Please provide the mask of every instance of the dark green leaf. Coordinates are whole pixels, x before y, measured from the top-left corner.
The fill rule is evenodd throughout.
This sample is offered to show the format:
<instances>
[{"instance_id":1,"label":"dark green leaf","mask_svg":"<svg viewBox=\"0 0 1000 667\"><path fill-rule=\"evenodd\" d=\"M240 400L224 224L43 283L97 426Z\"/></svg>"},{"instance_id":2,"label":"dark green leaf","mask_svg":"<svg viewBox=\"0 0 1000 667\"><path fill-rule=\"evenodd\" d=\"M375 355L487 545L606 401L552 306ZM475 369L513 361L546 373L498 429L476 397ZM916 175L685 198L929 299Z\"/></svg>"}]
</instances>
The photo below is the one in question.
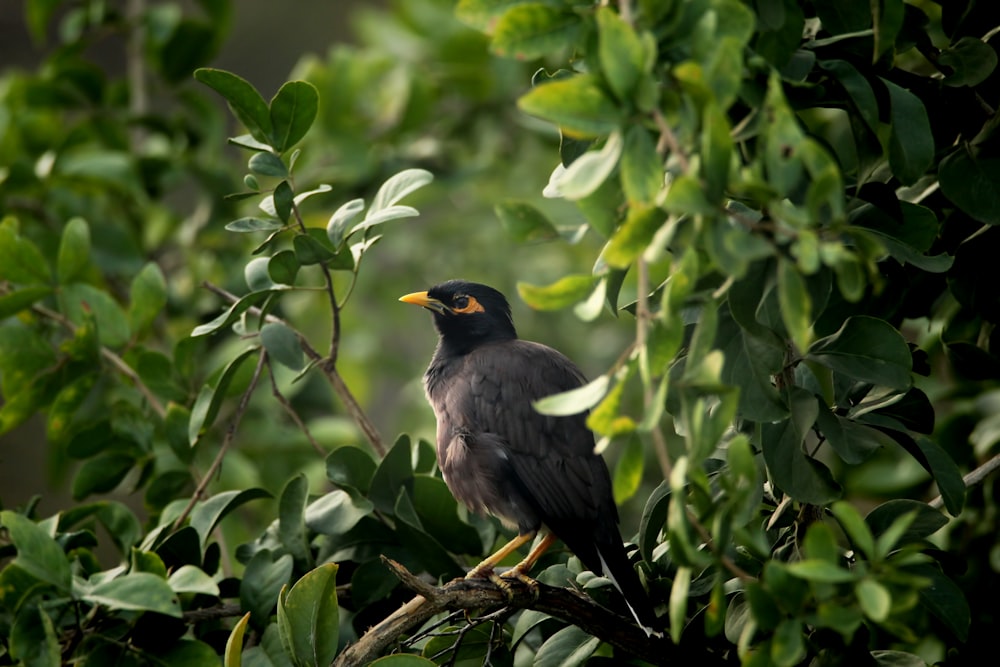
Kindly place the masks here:
<instances>
[{"instance_id":1,"label":"dark green leaf","mask_svg":"<svg viewBox=\"0 0 1000 667\"><path fill-rule=\"evenodd\" d=\"M784 363L784 348L780 340L771 332L763 327L756 327L758 333L754 334L738 325L731 317L722 317L720 321L716 343L726 356L721 378L724 383L740 387L739 412L746 419L761 422L774 422L788 417L788 410L777 389L772 378L781 371Z\"/></svg>"},{"instance_id":2,"label":"dark green leaf","mask_svg":"<svg viewBox=\"0 0 1000 667\"><path fill-rule=\"evenodd\" d=\"M343 535L353 528L360 520L371 513L374 507L371 502L352 489L352 492L338 489L327 493L309 504L306 508L304 517L305 523L309 529L325 535L336 536Z\"/></svg>"},{"instance_id":3,"label":"dark green leaf","mask_svg":"<svg viewBox=\"0 0 1000 667\"><path fill-rule=\"evenodd\" d=\"M209 385L203 387L191 409L191 416L188 429L189 442L193 446L204 432L213 424L230 385L233 379L245 360L258 351L258 347L250 347L237 355L224 369L214 387Z\"/></svg>"},{"instance_id":4,"label":"dark green leaf","mask_svg":"<svg viewBox=\"0 0 1000 667\"><path fill-rule=\"evenodd\" d=\"M558 232L545 215L532 205L524 202L509 201L496 204L494 210L501 223L509 235L516 241L521 243L550 240L558 237Z\"/></svg>"},{"instance_id":5,"label":"dark green leaf","mask_svg":"<svg viewBox=\"0 0 1000 667\"><path fill-rule=\"evenodd\" d=\"M80 500L92 494L109 492L118 486L137 462L134 456L129 454L113 452L107 452L86 461L76 474L72 484L72 495L75 500Z\"/></svg>"},{"instance_id":6,"label":"dark green leaf","mask_svg":"<svg viewBox=\"0 0 1000 667\"><path fill-rule=\"evenodd\" d=\"M267 267L267 271L270 278L275 284L290 285L294 284L300 265L293 250L282 250L275 254L268 260Z\"/></svg>"},{"instance_id":7,"label":"dark green leaf","mask_svg":"<svg viewBox=\"0 0 1000 667\"><path fill-rule=\"evenodd\" d=\"M266 490L258 488L252 488L240 491L234 490L219 493L199 503L190 514L190 525L197 533L203 546L207 544L210 536L220 521L231 512L242 505L253 500L273 497Z\"/></svg>"},{"instance_id":8,"label":"dark green leaf","mask_svg":"<svg viewBox=\"0 0 1000 667\"><path fill-rule=\"evenodd\" d=\"M291 213L294 196L291 187L286 180L280 182L276 187L272 196L272 200L275 211L275 215L283 222L288 224Z\"/></svg>"},{"instance_id":9,"label":"dark green leaf","mask_svg":"<svg viewBox=\"0 0 1000 667\"><path fill-rule=\"evenodd\" d=\"M560 630L547 639L539 648L534 660L533 667L578 667L586 662L598 647L601 640L573 625Z\"/></svg>"},{"instance_id":10,"label":"dark green leaf","mask_svg":"<svg viewBox=\"0 0 1000 667\"><path fill-rule=\"evenodd\" d=\"M305 521L305 508L308 501L308 482L304 474L300 473L287 482L279 498L278 521L278 537L281 543L293 557L300 568L307 568L312 564L308 544Z\"/></svg>"},{"instance_id":11,"label":"dark green leaf","mask_svg":"<svg viewBox=\"0 0 1000 667\"><path fill-rule=\"evenodd\" d=\"M52 293L52 288L45 286L32 286L22 288L0 296L0 320L7 318L29 308L38 301L46 297Z\"/></svg>"},{"instance_id":12,"label":"dark green leaf","mask_svg":"<svg viewBox=\"0 0 1000 667\"><path fill-rule=\"evenodd\" d=\"M411 443L408 436L402 435L395 443L379 464L371 480L370 490L368 496L378 511L390 513L394 511L397 498L402 489L412 490L413 484L413 471L411 455Z\"/></svg>"},{"instance_id":13,"label":"dark green leaf","mask_svg":"<svg viewBox=\"0 0 1000 667\"><path fill-rule=\"evenodd\" d=\"M848 319L837 332L816 341L809 350L807 357L851 378L904 391L912 385L911 372L912 359L907 343L895 328L883 320L866 316L855 316Z\"/></svg>"},{"instance_id":14,"label":"dark green leaf","mask_svg":"<svg viewBox=\"0 0 1000 667\"><path fill-rule=\"evenodd\" d=\"M14 283L27 285L48 283L51 278L49 266L37 246L28 239L19 235L9 224L0 224L0 280L8 280Z\"/></svg>"},{"instance_id":15,"label":"dark green leaf","mask_svg":"<svg viewBox=\"0 0 1000 667\"><path fill-rule=\"evenodd\" d=\"M799 664L806 654L806 647L802 621L795 619L784 619L778 624L771 642L770 659L776 667L788 667Z\"/></svg>"},{"instance_id":16,"label":"dark green leaf","mask_svg":"<svg viewBox=\"0 0 1000 667\"><path fill-rule=\"evenodd\" d=\"M326 461L327 476L330 481L339 486L354 489L362 493L368 493L376 468L376 462L368 452L357 447L351 446L344 446L338 448L329 454Z\"/></svg>"},{"instance_id":17,"label":"dark green leaf","mask_svg":"<svg viewBox=\"0 0 1000 667\"><path fill-rule=\"evenodd\" d=\"M932 440L923 436L915 436L914 440L926 462L925 466L935 479L945 507L952 516L958 516L961 512L964 505L966 493L966 487L960 470L948 452Z\"/></svg>"},{"instance_id":18,"label":"dark green leaf","mask_svg":"<svg viewBox=\"0 0 1000 667\"><path fill-rule=\"evenodd\" d=\"M998 61L996 51L989 45L979 38L967 36L963 36L956 42L941 52L938 57L938 64L951 68L952 72L944 78L944 83L951 86L975 86L986 80L996 68Z\"/></svg>"},{"instance_id":19,"label":"dark green leaf","mask_svg":"<svg viewBox=\"0 0 1000 667\"><path fill-rule=\"evenodd\" d=\"M1000 224L1000 158L979 158L972 155L967 146L961 146L940 162L939 171L940 186L943 193L963 211L980 222L995 225Z\"/></svg>"},{"instance_id":20,"label":"dark green leaf","mask_svg":"<svg viewBox=\"0 0 1000 667\"><path fill-rule=\"evenodd\" d=\"M522 59L534 59L573 45L581 26L580 18L573 13L540 3L528 3L512 7L500 17L493 29L493 49L500 55L516 57Z\"/></svg>"},{"instance_id":21,"label":"dark green leaf","mask_svg":"<svg viewBox=\"0 0 1000 667\"><path fill-rule=\"evenodd\" d=\"M27 667L59 667L63 664L60 647L52 620L41 606L27 605L19 610L10 629L9 640L9 652L11 657L18 660L18 664Z\"/></svg>"},{"instance_id":22,"label":"dark green leaf","mask_svg":"<svg viewBox=\"0 0 1000 667\"><path fill-rule=\"evenodd\" d=\"M279 592L290 580L293 570L293 558L287 553L272 561L272 553L265 548L256 553L246 566L240 586L240 597L241 609L247 609L251 614L251 621L256 628L265 628L268 624L269 618L278 600Z\"/></svg>"},{"instance_id":23,"label":"dark green leaf","mask_svg":"<svg viewBox=\"0 0 1000 667\"><path fill-rule=\"evenodd\" d=\"M724 112L717 105L708 105L705 109L701 134L702 144L702 173L705 184L705 195L710 204L721 200L728 184L730 165L734 148L730 124Z\"/></svg>"},{"instance_id":24,"label":"dark green leaf","mask_svg":"<svg viewBox=\"0 0 1000 667\"><path fill-rule=\"evenodd\" d=\"M948 523L947 517L941 512L924 503L914 500L900 498L887 501L874 509L864 518L874 536L881 536L898 518L912 513L915 517L904 534L898 541L902 544L907 544L927 538Z\"/></svg>"},{"instance_id":25,"label":"dark green leaf","mask_svg":"<svg viewBox=\"0 0 1000 667\"><path fill-rule=\"evenodd\" d=\"M605 78L618 99L624 101L629 100L640 78L646 69L647 63L646 49L643 42L632 27L609 7L605 6L598 9L596 15L598 31L598 58Z\"/></svg>"},{"instance_id":26,"label":"dark green leaf","mask_svg":"<svg viewBox=\"0 0 1000 667\"><path fill-rule=\"evenodd\" d=\"M908 570L912 573L930 580L931 585L920 590L920 598L923 603L954 635L961 642L966 642L971 624L971 612L966 597L961 588L938 568L930 564L917 566Z\"/></svg>"},{"instance_id":27,"label":"dark green leaf","mask_svg":"<svg viewBox=\"0 0 1000 667\"><path fill-rule=\"evenodd\" d=\"M215 332L234 323L244 312L264 301L274 290L266 290L248 293L242 297L225 311L214 319L193 329L190 335L196 337Z\"/></svg>"},{"instance_id":28,"label":"dark green leaf","mask_svg":"<svg viewBox=\"0 0 1000 667\"><path fill-rule=\"evenodd\" d=\"M892 438L875 429L852 420L835 414L821 404L817 423L818 427L836 453L844 462L854 465L864 462L882 448L889 447L895 444Z\"/></svg>"},{"instance_id":29,"label":"dark green leaf","mask_svg":"<svg viewBox=\"0 0 1000 667\"><path fill-rule=\"evenodd\" d=\"M248 162L248 169L253 173L258 175L275 177L280 178L287 178L289 174L287 167L280 157L270 152L265 151L256 153L252 155Z\"/></svg>"},{"instance_id":30,"label":"dark green leaf","mask_svg":"<svg viewBox=\"0 0 1000 667\"><path fill-rule=\"evenodd\" d=\"M276 322L269 322L262 327L260 333L262 345L271 357L283 365L295 371L302 370L304 358L301 342L297 333L285 324Z\"/></svg>"},{"instance_id":31,"label":"dark green leaf","mask_svg":"<svg viewBox=\"0 0 1000 667\"><path fill-rule=\"evenodd\" d=\"M243 78L223 70L207 68L202 68L195 71L194 75L197 80L213 89L225 98L234 114L258 142L271 142L272 124L268 105L256 89Z\"/></svg>"},{"instance_id":32,"label":"dark green leaf","mask_svg":"<svg viewBox=\"0 0 1000 667\"><path fill-rule=\"evenodd\" d=\"M117 347L126 343L131 335L128 318L125 312L109 293L88 284L76 283L62 287L60 292L66 316L79 327L85 323L86 318L92 315L96 320L99 338L103 344L109 347Z\"/></svg>"},{"instance_id":33,"label":"dark green leaf","mask_svg":"<svg viewBox=\"0 0 1000 667\"><path fill-rule=\"evenodd\" d=\"M933 162L935 148L933 135L927 113L922 101L911 92L889 81L881 79L889 92L890 100L890 116L889 163L896 177L905 185L913 184L930 169ZM903 0L884 0L888 2L897 2L901 4Z\"/></svg>"},{"instance_id":34,"label":"dark green leaf","mask_svg":"<svg viewBox=\"0 0 1000 667\"><path fill-rule=\"evenodd\" d=\"M518 100L518 106L525 112L556 124L569 136L592 136L608 134L617 128L622 118L622 112L614 102L603 92L594 76L589 74L581 74L568 78L555 80L536 86Z\"/></svg>"},{"instance_id":35,"label":"dark green leaf","mask_svg":"<svg viewBox=\"0 0 1000 667\"><path fill-rule=\"evenodd\" d=\"M858 115L872 132L879 128L879 110L876 96L868 81L852 64L844 60L826 60L818 63L821 68L830 72L842 86L849 97Z\"/></svg>"},{"instance_id":36,"label":"dark green leaf","mask_svg":"<svg viewBox=\"0 0 1000 667\"><path fill-rule=\"evenodd\" d=\"M291 81L284 83L271 101L269 113L271 125L271 144L278 153L284 153L301 140L312 125L318 112L319 100L318 92L313 84L303 81Z\"/></svg>"},{"instance_id":37,"label":"dark green leaf","mask_svg":"<svg viewBox=\"0 0 1000 667\"><path fill-rule=\"evenodd\" d=\"M904 21L904 0L871 0L872 16L875 36L874 45L874 52L872 62L877 62L883 54L892 49Z\"/></svg>"}]
</instances>

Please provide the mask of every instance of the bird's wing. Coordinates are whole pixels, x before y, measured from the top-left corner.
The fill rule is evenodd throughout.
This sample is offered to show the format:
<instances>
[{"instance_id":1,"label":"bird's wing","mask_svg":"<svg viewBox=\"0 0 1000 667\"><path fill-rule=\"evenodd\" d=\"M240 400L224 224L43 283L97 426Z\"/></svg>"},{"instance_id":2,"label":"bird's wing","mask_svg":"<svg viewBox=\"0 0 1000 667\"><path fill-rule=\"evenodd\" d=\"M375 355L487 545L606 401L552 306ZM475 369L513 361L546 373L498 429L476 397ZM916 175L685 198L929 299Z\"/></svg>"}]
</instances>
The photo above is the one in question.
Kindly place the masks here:
<instances>
[{"instance_id":1,"label":"bird's wing","mask_svg":"<svg viewBox=\"0 0 1000 667\"><path fill-rule=\"evenodd\" d=\"M469 382L468 409L476 429L497 438L505 449L511 466L523 491L545 524L567 543L567 531L583 529L594 536L596 521L617 532L617 511L614 505L609 474L603 460L594 451L593 435L586 426L586 413L560 418L541 414L534 409L532 402L549 395L577 388L585 381L581 372L569 359L551 348L525 341L509 341L501 344L484 346L468 356L467 365Z\"/></svg>"}]
</instances>

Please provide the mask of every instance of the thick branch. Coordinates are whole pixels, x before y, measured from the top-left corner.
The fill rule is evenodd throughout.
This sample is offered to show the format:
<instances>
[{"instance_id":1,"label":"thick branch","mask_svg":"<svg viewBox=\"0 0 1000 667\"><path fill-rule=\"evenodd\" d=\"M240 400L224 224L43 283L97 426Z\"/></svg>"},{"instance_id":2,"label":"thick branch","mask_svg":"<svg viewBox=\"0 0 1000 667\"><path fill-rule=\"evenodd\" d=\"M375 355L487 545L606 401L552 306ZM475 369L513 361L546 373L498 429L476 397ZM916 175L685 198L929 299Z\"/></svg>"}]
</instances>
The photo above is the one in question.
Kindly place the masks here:
<instances>
[{"instance_id":1,"label":"thick branch","mask_svg":"<svg viewBox=\"0 0 1000 667\"><path fill-rule=\"evenodd\" d=\"M516 579L509 580L506 592L487 579L457 579L440 587L435 587L421 580L397 563L383 556L383 561L404 584L418 595L380 623L370 629L354 644L347 647L333 663L334 667L348 667L368 664L391 648L405 635L413 632L436 614L453 610L532 609L545 613L574 625L622 651L654 664L687 664L697 659L700 667L723 664L717 656L700 650L694 656L688 648L678 646L656 634L650 636L630 619L605 609L589 598L573 590L537 583L537 598L527 585Z\"/></svg>"}]
</instances>

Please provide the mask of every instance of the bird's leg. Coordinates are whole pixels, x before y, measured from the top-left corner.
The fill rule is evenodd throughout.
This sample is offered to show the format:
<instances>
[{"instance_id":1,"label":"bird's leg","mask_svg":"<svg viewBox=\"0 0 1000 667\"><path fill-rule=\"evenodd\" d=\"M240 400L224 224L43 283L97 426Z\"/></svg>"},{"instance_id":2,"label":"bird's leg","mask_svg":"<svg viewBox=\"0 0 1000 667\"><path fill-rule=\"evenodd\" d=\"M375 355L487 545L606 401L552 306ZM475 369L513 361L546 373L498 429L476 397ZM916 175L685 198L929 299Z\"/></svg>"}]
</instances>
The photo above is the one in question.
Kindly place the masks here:
<instances>
[{"instance_id":1,"label":"bird's leg","mask_svg":"<svg viewBox=\"0 0 1000 667\"><path fill-rule=\"evenodd\" d=\"M532 548L528 555L520 562L508 571L501 575L502 578L511 579L516 579L528 587L535 599L538 597L538 582L533 579L527 574L538 560L557 539L552 533L546 533L542 540Z\"/></svg>"},{"instance_id":2,"label":"bird's leg","mask_svg":"<svg viewBox=\"0 0 1000 667\"><path fill-rule=\"evenodd\" d=\"M536 535L538 531L534 531L524 534L520 534L472 569L466 576L467 579L474 578L488 578L492 579L493 570L501 561L524 544L532 540Z\"/></svg>"}]
</instances>

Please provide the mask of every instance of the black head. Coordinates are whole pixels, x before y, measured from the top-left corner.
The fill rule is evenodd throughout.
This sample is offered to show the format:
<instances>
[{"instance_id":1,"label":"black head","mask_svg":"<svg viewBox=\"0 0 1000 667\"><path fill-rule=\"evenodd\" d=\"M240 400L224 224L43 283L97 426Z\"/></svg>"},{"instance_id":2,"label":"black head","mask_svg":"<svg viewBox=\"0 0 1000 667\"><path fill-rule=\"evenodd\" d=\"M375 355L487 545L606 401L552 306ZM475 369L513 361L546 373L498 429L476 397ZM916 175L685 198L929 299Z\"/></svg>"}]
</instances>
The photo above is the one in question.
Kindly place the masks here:
<instances>
[{"instance_id":1,"label":"black head","mask_svg":"<svg viewBox=\"0 0 1000 667\"><path fill-rule=\"evenodd\" d=\"M463 352L489 341L513 339L517 337L508 302L502 293L486 285L458 280L451 280L435 286L424 292L417 292L400 297L401 301L424 307L432 311L435 325L445 346L456 352Z\"/></svg>"}]
</instances>

